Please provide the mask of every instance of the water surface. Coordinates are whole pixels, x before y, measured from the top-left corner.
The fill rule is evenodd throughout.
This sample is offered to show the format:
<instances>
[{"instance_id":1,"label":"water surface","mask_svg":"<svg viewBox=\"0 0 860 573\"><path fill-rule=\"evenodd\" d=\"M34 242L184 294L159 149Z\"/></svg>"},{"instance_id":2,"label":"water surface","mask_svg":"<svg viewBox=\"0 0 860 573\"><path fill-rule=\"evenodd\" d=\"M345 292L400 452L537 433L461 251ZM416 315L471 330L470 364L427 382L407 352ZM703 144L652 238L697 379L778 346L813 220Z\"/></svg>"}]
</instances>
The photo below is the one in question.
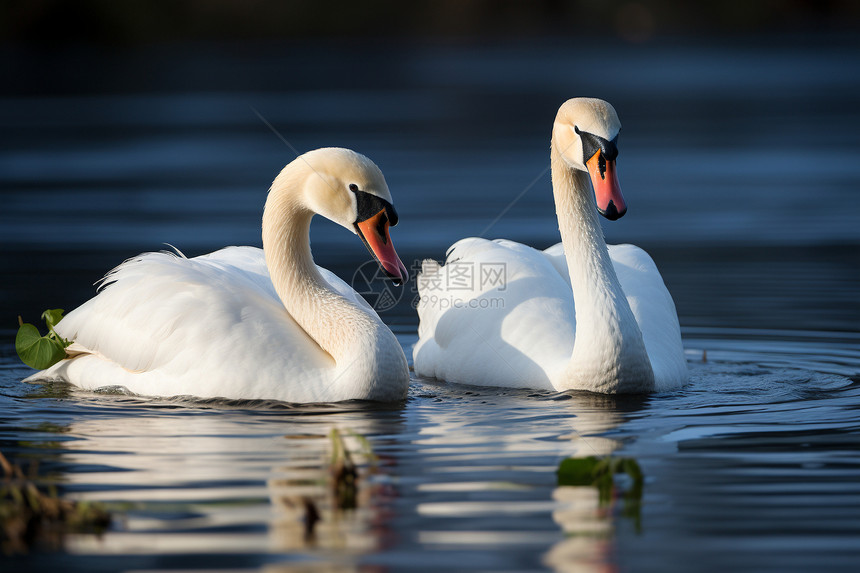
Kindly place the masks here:
<instances>
[{"instance_id":1,"label":"water surface","mask_svg":"<svg viewBox=\"0 0 860 573\"><path fill-rule=\"evenodd\" d=\"M121 61L132 67L121 76L111 56L90 56L92 67L106 71L64 91L31 97L22 85L0 97L0 200L0 317L4 317L0 352L0 450L25 465L34 458L72 499L103 501L117 517L105 535L68 535L63 550L0 557L9 570L190 570L341 571L436 570L521 571L690 571L764 571L855 570L860 562L860 302L859 119L858 51L849 44L708 46L667 43L635 49L607 48L604 74L586 73L579 44L555 43L493 46L363 46L354 53L373 71L362 75L334 52L282 48L244 55L192 48L170 59L156 52ZM575 95L596 95L614 103L623 121L618 172L631 210L624 219L604 226L609 242L634 242L652 253L676 301L693 379L680 391L643 397L615 397L477 388L414 379L406 403L297 406L264 402L148 398L20 383L31 371L17 362L11 342L18 313L33 322L45 307L73 308L92 294L92 283L125 258L172 243L190 256L231 244L259 244L259 221L268 184L293 153L256 115L255 109L297 150L341 144L373 157L387 176L402 222L391 234L404 261L443 257L446 247L463 236L507 237L542 248L559 241L547 169L549 131L557 105ZM555 470L564 458L609 455L636 459L646 479L639 504L624 505L630 481L618 475L616 497L601 506L596 488L558 486ZM329 431L334 427L366 436L379 460L362 456L358 509L335 513L328 487ZM316 260L348 280L368 256L351 233L317 220L311 236ZM409 355L415 336L414 290L407 285L397 306L383 313ZM324 515L313 538L305 537L300 500L313 498ZM147 86L132 72L150 69Z\"/></svg>"}]
</instances>

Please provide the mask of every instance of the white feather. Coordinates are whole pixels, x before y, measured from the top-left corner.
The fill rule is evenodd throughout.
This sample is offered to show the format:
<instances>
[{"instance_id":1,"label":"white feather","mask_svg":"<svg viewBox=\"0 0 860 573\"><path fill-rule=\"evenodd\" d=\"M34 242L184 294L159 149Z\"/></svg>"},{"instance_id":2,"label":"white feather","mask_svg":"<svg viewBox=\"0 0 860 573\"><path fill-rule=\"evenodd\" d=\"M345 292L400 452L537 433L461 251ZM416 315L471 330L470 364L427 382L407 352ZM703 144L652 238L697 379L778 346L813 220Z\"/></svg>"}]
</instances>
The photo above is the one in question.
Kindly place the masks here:
<instances>
[{"instance_id":1,"label":"white feather","mask_svg":"<svg viewBox=\"0 0 860 573\"><path fill-rule=\"evenodd\" d=\"M631 245L608 246L604 242L584 165L564 157L554 136L552 148L553 185L563 242L542 251L508 240L462 239L450 248L445 266L426 260L417 279L419 290L419 340L413 349L415 371L418 375L477 385L614 392L664 391L684 384L688 376L676 311L671 297L653 261L643 250ZM562 127L566 140L564 149L577 149L581 160L582 144L569 142L574 124L587 125L607 137L621 129L613 110L603 101L578 99L567 102L560 110L555 129ZM493 284L483 272L494 266L507 274L501 284ZM575 253L580 264L568 269L568 255ZM463 274L471 272L472 284L464 284Z\"/></svg>"},{"instance_id":2,"label":"white feather","mask_svg":"<svg viewBox=\"0 0 860 573\"><path fill-rule=\"evenodd\" d=\"M350 212L347 183L336 182L347 198L335 196L331 182L318 174L345 171L342 178L351 182L370 172L369 181L385 181L371 161L346 150L317 150L313 167L301 157L288 166L274 184L267 203L268 221L264 221L264 241L273 245L270 263L279 271L273 284L263 249L248 247L230 247L188 260L180 253L147 253L124 262L106 276L97 295L67 315L55 328L60 335L75 342L69 351L70 357L27 380L62 379L88 390L117 385L141 395L274 399L302 403L356 399L395 400L405 398L409 377L405 357L395 337L371 308L354 290L332 273L312 263L306 235L313 213L303 207L304 195L316 192L315 201L348 222L356 219ZM339 202L333 207L322 201Z\"/></svg>"}]
</instances>

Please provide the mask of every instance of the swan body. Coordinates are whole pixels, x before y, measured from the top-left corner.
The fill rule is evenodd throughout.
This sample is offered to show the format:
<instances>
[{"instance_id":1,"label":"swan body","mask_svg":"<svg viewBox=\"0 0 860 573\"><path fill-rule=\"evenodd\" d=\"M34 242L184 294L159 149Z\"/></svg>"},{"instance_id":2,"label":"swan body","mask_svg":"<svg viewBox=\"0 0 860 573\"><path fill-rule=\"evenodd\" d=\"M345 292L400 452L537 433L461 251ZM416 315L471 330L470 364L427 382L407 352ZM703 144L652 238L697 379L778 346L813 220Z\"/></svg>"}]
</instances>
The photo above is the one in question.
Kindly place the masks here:
<instances>
[{"instance_id":1,"label":"swan body","mask_svg":"<svg viewBox=\"0 0 860 573\"><path fill-rule=\"evenodd\" d=\"M370 306L347 283L312 262L308 235L311 218L317 212L361 235L391 279L406 280L406 272L391 244L387 227L397 222L387 186L379 169L367 158L346 149L328 148L306 153L285 167L270 189L263 218L263 248L231 247L191 259L169 253L147 253L125 262L106 276L100 293L67 315L54 329L63 337L73 341L66 359L27 380L61 379L88 390L118 385L140 395L218 397L233 399L273 399L299 403L326 402L359 399L387 401L404 399L409 385L408 365L398 341Z\"/></svg>"},{"instance_id":2,"label":"swan body","mask_svg":"<svg viewBox=\"0 0 860 573\"><path fill-rule=\"evenodd\" d=\"M419 340L412 351L416 375L478 385L621 393L664 391L684 385L688 377L675 305L653 261L643 249L630 245L607 246L598 221L598 212L614 220L627 212L615 172L616 142L620 124L612 106L600 100L577 98L563 104L554 124L551 152L553 186L562 242L543 251L511 241L466 238L450 247L445 266L425 260L418 281ZM471 280L458 280L465 274L471 273Z\"/></svg>"}]
</instances>

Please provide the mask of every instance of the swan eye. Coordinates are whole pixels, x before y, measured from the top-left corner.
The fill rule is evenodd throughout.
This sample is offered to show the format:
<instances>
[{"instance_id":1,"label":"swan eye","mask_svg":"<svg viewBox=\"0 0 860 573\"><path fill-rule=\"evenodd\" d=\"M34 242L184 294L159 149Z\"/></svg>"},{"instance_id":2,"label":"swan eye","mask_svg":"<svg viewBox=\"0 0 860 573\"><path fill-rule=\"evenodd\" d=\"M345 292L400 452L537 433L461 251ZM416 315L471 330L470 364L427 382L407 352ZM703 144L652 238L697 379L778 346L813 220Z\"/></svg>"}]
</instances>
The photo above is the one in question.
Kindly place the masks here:
<instances>
[{"instance_id":1,"label":"swan eye","mask_svg":"<svg viewBox=\"0 0 860 573\"><path fill-rule=\"evenodd\" d=\"M349 190L353 192L358 192L359 189L357 185L355 184L350 184L349 186Z\"/></svg>"}]
</instances>

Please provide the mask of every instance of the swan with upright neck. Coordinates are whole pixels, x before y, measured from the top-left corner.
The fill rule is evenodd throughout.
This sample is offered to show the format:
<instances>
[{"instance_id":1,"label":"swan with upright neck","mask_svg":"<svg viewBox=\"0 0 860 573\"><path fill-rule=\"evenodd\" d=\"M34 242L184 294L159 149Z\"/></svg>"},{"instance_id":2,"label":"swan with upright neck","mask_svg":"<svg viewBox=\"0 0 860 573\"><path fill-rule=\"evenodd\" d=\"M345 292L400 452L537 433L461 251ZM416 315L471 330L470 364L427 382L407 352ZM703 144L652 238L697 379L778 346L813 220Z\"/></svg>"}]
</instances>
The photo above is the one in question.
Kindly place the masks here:
<instances>
[{"instance_id":1,"label":"swan with upright neck","mask_svg":"<svg viewBox=\"0 0 860 573\"><path fill-rule=\"evenodd\" d=\"M347 283L314 263L309 244L310 221L317 213L358 234L389 278L399 284L407 280L407 272L392 246L388 228L398 223L388 187L379 167L363 155L342 148L325 148L306 153L287 165L272 183L264 210L262 228L263 248L231 247L191 259L169 253L147 253L125 262L106 276L100 293L67 315L55 328L59 335L74 342L67 350L70 357L27 380L60 379L86 389L118 386L140 395L218 397L233 399L270 399L301 403L353 400L395 401L406 398L409 380L408 365L399 342L375 312Z\"/></svg>"},{"instance_id":2,"label":"swan with upright neck","mask_svg":"<svg viewBox=\"0 0 860 573\"><path fill-rule=\"evenodd\" d=\"M615 221L628 210L616 174L617 140L621 125L613 106L601 100L577 97L564 103L558 111L551 138L551 165L553 189L562 242L543 251L509 241L466 238L450 247L445 266L426 260L418 279L419 340L412 351L416 375L476 385L591 391L606 393L640 393L678 388L688 377L675 305L653 261L643 250L631 245L606 246L597 214Z\"/></svg>"}]
</instances>

